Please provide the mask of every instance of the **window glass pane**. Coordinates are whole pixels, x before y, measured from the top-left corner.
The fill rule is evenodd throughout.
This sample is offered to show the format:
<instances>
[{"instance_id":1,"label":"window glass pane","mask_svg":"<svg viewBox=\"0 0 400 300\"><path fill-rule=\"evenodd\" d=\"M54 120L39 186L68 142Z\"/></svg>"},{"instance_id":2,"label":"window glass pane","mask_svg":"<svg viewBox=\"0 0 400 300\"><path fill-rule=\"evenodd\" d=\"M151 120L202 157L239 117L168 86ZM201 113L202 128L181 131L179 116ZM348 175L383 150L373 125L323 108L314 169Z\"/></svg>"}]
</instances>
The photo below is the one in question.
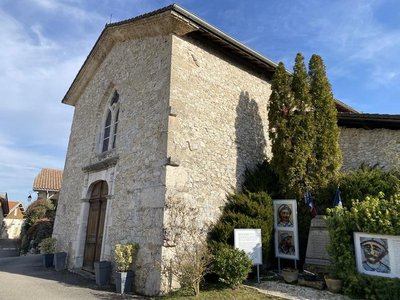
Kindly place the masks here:
<instances>
[{"instance_id":1,"label":"window glass pane","mask_svg":"<svg viewBox=\"0 0 400 300\"><path fill-rule=\"evenodd\" d=\"M113 137L113 141L112 148L115 148L116 143L117 129L118 123L116 123L114 128L115 130L114 136Z\"/></svg>"},{"instance_id":2,"label":"window glass pane","mask_svg":"<svg viewBox=\"0 0 400 300\"><path fill-rule=\"evenodd\" d=\"M106 127L111 125L111 119L112 117L111 112L109 109L106 121L105 126Z\"/></svg>"},{"instance_id":3,"label":"window glass pane","mask_svg":"<svg viewBox=\"0 0 400 300\"><path fill-rule=\"evenodd\" d=\"M119 118L119 108L116 114L115 122L117 123Z\"/></svg>"},{"instance_id":4,"label":"window glass pane","mask_svg":"<svg viewBox=\"0 0 400 300\"><path fill-rule=\"evenodd\" d=\"M116 139L118 126L119 110L119 108L116 113L115 121L114 126L114 130L113 141L112 148L115 148L116 143Z\"/></svg>"},{"instance_id":5,"label":"window glass pane","mask_svg":"<svg viewBox=\"0 0 400 300\"><path fill-rule=\"evenodd\" d=\"M109 138L107 138L103 140L103 143L102 152L104 152L108 150Z\"/></svg>"},{"instance_id":6,"label":"window glass pane","mask_svg":"<svg viewBox=\"0 0 400 300\"><path fill-rule=\"evenodd\" d=\"M104 139L109 137L110 135L110 133L111 127L109 126L105 128L104 131Z\"/></svg>"},{"instance_id":7,"label":"window glass pane","mask_svg":"<svg viewBox=\"0 0 400 300\"><path fill-rule=\"evenodd\" d=\"M109 141L110 133L111 129L111 125L112 115L110 110L108 110L108 112L105 124L103 135L103 139L102 152L108 151Z\"/></svg>"},{"instance_id":8,"label":"window glass pane","mask_svg":"<svg viewBox=\"0 0 400 300\"><path fill-rule=\"evenodd\" d=\"M115 91L113 97L111 101L111 106L116 103L117 103L119 99L119 95L117 91Z\"/></svg>"}]
</instances>

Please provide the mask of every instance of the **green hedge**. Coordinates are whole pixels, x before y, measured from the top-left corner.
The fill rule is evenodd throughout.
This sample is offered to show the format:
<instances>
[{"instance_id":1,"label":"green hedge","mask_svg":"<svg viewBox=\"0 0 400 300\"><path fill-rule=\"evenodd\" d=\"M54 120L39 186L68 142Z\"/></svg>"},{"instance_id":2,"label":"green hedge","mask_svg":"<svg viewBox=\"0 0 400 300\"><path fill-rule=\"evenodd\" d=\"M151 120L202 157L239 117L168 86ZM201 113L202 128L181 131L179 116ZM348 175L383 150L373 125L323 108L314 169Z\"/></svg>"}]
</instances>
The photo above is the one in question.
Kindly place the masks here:
<instances>
[{"instance_id":1,"label":"green hedge","mask_svg":"<svg viewBox=\"0 0 400 300\"><path fill-rule=\"evenodd\" d=\"M254 170L245 170L245 179L242 186L243 190L254 193L259 192L266 192L273 198L283 198L281 191L280 193L279 181L278 176L274 172L269 162L266 160L262 163L257 165Z\"/></svg>"},{"instance_id":2,"label":"green hedge","mask_svg":"<svg viewBox=\"0 0 400 300\"><path fill-rule=\"evenodd\" d=\"M247 192L245 193L239 193L228 195L227 203L219 220L210 232L209 236L211 245L215 249L219 247L215 244L225 244L233 246L234 244L234 228L250 228L261 229L262 237L263 263L267 265L270 261L270 256L273 243L273 214L272 199L267 193L263 192L252 193Z\"/></svg>"},{"instance_id":3,"label":"green hedge","mask_svg":"<svg viewBox=\"0 0 400 300\"><path fill-rule=\"evenodd\" d=\"M339 181L340 185L341 195L345 206L349 208L351 207L351 200L361 200L368 196L377 197L381 191L389 198L395 194L400 192L400 177L398 172L391 171L387 172L376 166L374 167L370 167L363 165L357 170L342 174Z\"/></svg>"},{"instance_id":4,"label":"green hedge","mask_svg":"<svg viewBox=\"0 0 400 300\"><path fill-rule=\"evenodd\" d=\"M330 236L330 243L328 250L330 256L335 270L339 278L343 279L344 289L344 293L353 297L359 297L367 299L399 299L400 293L400 279L394 279L372 276L362 275L357 272L353 237L353 232L364 232L374 234L400 235L400 194L396 194L391 197L385 197L384 193L380 193L375 197L367 197L362 201L353 201L351 205L351 209L337 207L333 209L328 209L327 223Z\"/></svg>"}]
</instances>

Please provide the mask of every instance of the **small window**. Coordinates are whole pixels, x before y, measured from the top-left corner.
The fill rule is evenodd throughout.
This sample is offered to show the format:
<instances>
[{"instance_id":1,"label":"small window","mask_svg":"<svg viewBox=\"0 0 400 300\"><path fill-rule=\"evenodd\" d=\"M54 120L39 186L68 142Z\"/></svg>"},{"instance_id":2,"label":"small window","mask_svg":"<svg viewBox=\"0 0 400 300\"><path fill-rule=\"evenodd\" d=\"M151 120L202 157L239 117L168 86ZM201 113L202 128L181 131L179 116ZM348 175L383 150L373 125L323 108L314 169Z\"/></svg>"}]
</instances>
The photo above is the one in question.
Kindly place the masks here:
<instances>
[{"instance_id":1,"label":"small window","mask_svg":"<svg viewBox=\"0 0 400 300\"><path fill-rule=\"evenodd\" d=\"M106 116L102 133L101 146L101 152L105 152L113 149L116 147L117 133L119 117L119 95L117 91L115 91L110 101L106 111Z\"/></svg>"}]
</instances>

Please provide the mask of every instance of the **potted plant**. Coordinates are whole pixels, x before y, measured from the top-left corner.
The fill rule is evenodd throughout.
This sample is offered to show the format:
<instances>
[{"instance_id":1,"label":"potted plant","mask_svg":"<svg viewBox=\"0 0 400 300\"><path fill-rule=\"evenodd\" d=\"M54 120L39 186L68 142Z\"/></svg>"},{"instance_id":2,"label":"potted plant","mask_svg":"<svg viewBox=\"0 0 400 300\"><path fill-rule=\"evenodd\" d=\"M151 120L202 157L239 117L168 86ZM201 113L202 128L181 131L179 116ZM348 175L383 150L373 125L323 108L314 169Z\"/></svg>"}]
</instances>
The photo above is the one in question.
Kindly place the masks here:
<instances>
[{"instance_id":1,"label":"potted plant","mask_svg":"<svg viewBox=\"0 0 400 300\"><path fill-rule=\"evenodd\" d=\"M298 270L293 268L283 268L281 272L283 278L286 283L296 283L298 280Z\"/></svg>"},{"instance_id":2,"label":"potted plant","mask_svg":"<svg viewBox=\"0 0 400 300\"><path fill-rule=\"evenodd\" d=\"M123 294L123 293L132 292L133 276L133 271L130 269L136 257L139 247L137 244L129 243L124 244L116 244L114 254L116 265L117 271L115 275L115 279L116 289L117 292Z\"/></svg>"},{"instance_id":3,"label":"potted plant","mask_svg":"<svg viewBox=\"0 0 400 300\"><path fill-rule=\"evenodd\" d=\"M329 268L329 273L324 275L325 282L329 291L335 293L339 293L341 290L343 285L342 280L338 278L337 273L336 267L335 267L334 263L331 262L331 264Z\"/></svg>"},{"instance_id":4,"label":"potted plant","mask_svg":"<svg viewBox=\"0 0 400 300\"><path fill-rule=\"evenodd\" d=\"M39 244L39 249L42 254L42 256L43 266L47 268L53 266L53 261L55 249L56 239L51 237L50 237L43 239Z\"/></svg>"}]
</instances>

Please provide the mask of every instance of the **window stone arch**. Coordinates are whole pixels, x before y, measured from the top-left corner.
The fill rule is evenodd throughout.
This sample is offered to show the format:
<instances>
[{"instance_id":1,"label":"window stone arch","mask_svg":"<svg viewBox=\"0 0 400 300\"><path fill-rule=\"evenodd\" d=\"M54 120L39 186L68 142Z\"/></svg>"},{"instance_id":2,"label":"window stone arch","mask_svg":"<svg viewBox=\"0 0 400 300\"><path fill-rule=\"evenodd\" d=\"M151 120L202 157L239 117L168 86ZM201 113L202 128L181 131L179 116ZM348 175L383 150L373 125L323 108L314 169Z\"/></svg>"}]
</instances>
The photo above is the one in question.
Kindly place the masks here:
<instances>
[{"instance_id":1,"label":"window stone arch","mask_svg":"<svg viewBox=\"0 0 400 300\"><path fill-rule=\"evenodd\" d=\"M109 151L116 148L116 143L118 131L119 116L120 106L120 97L118 91L114 90L113 94L107 105L105 109L101 134L99 152L102 153Z\"/></svg>"}]
</instances>

